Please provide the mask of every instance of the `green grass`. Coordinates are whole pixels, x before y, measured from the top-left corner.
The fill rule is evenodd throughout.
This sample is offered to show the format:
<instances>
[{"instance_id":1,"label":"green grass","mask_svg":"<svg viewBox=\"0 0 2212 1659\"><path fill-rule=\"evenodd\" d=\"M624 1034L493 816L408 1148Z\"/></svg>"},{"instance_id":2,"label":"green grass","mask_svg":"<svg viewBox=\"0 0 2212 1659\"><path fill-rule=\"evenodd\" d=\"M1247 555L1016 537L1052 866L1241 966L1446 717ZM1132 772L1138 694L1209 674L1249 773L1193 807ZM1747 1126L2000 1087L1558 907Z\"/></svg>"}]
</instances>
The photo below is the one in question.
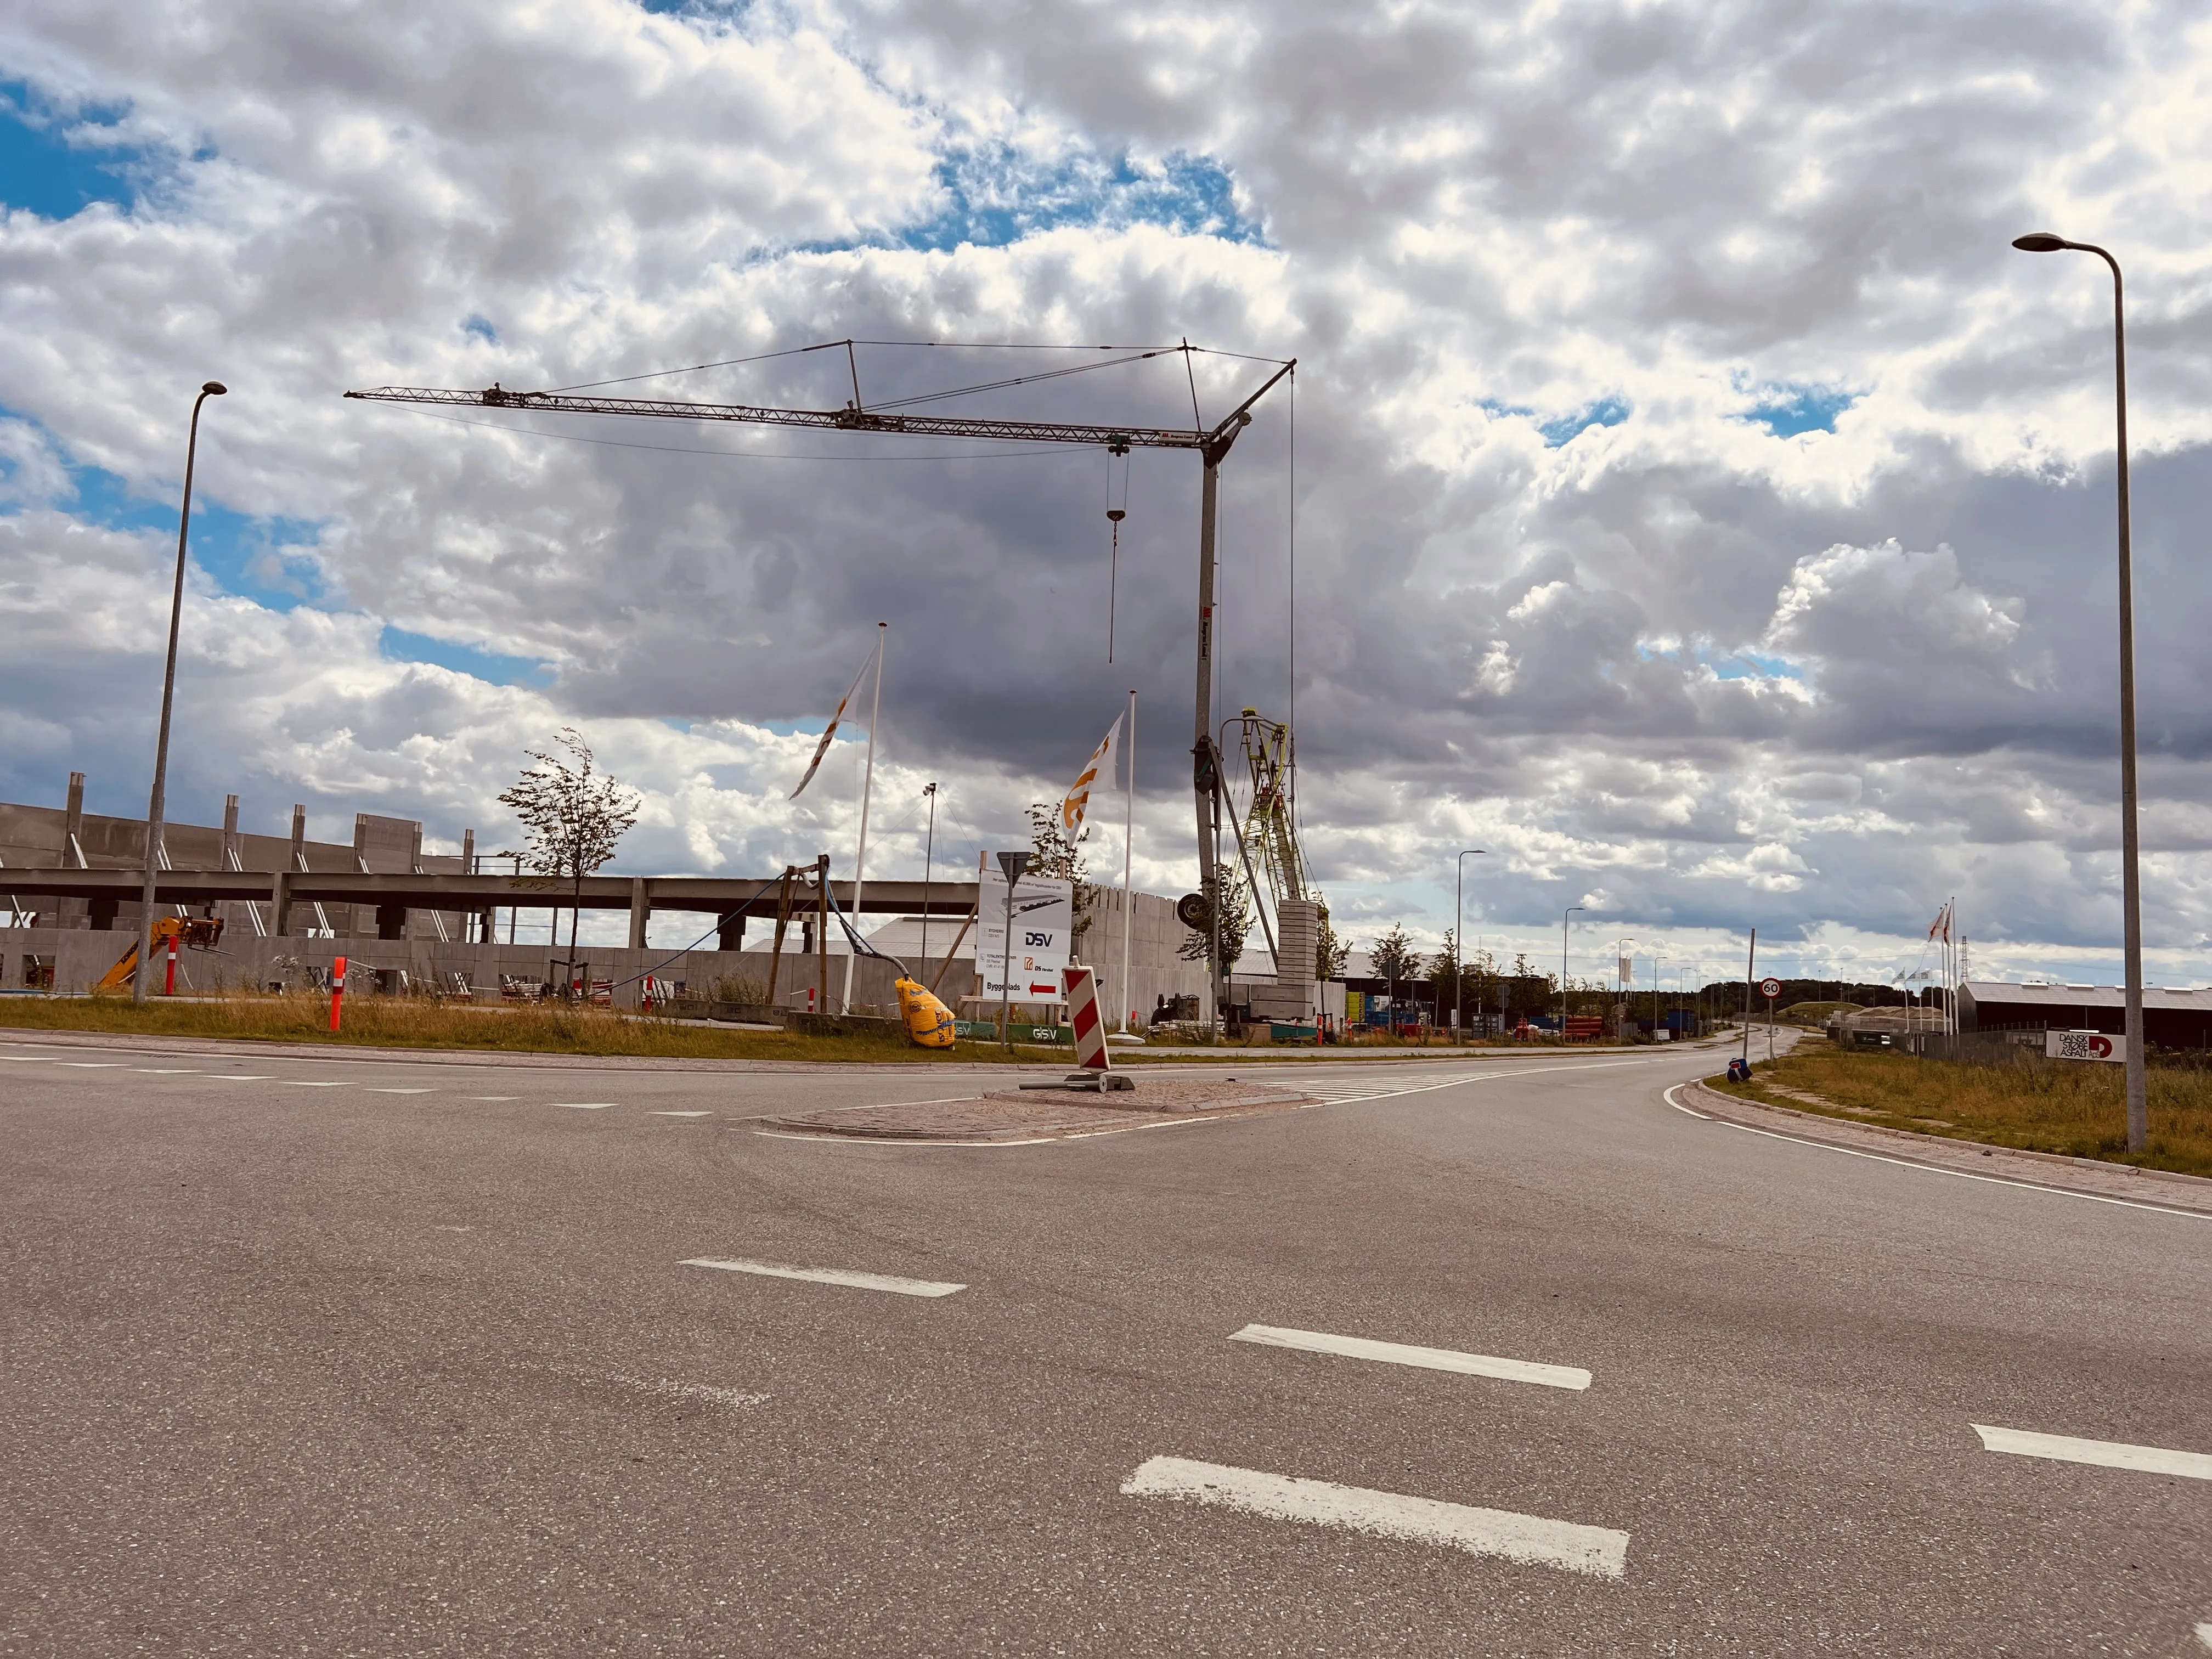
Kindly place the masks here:
<instances>
[{"instance_id":1,"label":"green grass","mask_svg":"<svg viewBox=\"0 0 2212 1659\"><path fill-rule=\"evenodd\" d=\"M1754 1063L1754 1080L1747 1086L1710 1079L1709 1087L1743 1097L1893 1128L1986 1144L2212 1176L2212 1071L2153 1066L2148 1076L2149 1141L2145 1153L2131 1154L2126 1149L2124 1068L2118 1066L2039 1060L1989 1066L1920 1058L1898 1052L1840 1050L1824 1042L1809 1041L1775 1061Z\"/></svg>"},{"instance_id":2,"label":"green grass","mask_svg":"<svg viewBox=\"0 0 2212 1659\"><path fill-rule=\"evenodd\" d=\"M899 1037L867 1035L830 1036L712 1028L555 1004L470 1005L368 995L347 1000L340 1033L329 1032L326 994L246 994L206 1000L154 1000L141 1006L124 997L0 999L0 1027L206 1038L227 1042L315 1042L355 1046L677 1058L932 1064L975 1061L1004 1055L996 1043L960 1042L947 1049L924 1049ZM1069 1051L1018 1047L1015 1057L1025 1060L1066 1059Z\"/></svg>"}]
</instances>

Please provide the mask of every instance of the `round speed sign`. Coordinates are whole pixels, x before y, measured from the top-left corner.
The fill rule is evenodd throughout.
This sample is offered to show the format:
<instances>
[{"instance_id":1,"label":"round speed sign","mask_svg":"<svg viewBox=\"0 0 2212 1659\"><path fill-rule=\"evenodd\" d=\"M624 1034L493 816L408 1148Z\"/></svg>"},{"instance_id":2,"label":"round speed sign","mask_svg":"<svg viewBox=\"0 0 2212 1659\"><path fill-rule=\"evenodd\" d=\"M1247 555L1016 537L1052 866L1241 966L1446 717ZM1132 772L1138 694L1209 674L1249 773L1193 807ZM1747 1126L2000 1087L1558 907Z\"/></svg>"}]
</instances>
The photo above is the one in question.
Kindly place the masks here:
<instances>
[{"instance_id":1,"label":"round speed sign","mask_svg":"<svg viewBox=\"0 0 2212 1659\"><path fill-rule=\"evenodd\" d=\"M1777 979L1771 976L1761 981L1759 988L1761 995L1770 1000L1777 998L1783 993L1783 984Z\"/></svg>"}]
</instances>

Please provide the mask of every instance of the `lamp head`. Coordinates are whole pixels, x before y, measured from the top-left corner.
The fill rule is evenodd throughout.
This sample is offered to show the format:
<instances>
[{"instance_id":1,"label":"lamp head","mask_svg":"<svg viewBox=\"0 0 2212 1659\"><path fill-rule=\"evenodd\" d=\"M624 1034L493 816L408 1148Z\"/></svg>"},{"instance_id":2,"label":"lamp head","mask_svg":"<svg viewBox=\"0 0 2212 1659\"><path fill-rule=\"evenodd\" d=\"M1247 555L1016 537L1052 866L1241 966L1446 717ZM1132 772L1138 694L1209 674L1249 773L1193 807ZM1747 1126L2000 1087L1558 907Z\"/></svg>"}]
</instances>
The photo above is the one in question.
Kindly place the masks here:
<instances>
[{"instance_id":1,"label":"lamp head","mask_svg":"<svg viewBox=\"0 0 2212 1659\"><path fill-rule=\"evenodd\" d=\"M220 381L210 380L203 384L201 390L204 395L226 395L228 388Z\"/></svg>"},{"instance_id":2,"label":"lamp head","mask_svg":"<svg viewBox=\"0 0 2212 1659\"><path fill-rule=\"evenodd\" d=\"M2071 246L2063 239L2050 232L2036 232L2014 238L2011 246L2021 251L2044 252L2064 250Z\"/></svg>"}]
</instances>

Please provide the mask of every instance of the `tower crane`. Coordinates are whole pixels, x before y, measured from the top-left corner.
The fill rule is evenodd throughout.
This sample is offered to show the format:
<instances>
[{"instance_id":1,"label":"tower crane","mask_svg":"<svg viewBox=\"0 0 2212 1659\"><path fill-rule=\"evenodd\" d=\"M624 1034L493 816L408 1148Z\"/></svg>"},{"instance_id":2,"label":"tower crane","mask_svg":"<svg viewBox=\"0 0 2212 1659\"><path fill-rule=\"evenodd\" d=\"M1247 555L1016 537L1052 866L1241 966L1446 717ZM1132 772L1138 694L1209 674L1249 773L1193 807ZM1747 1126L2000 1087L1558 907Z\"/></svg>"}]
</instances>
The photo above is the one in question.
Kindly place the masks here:
<instances>
[{"instance_id":1,"label":"tower crane","mask_svg":"<svg viewBox=\"0 0 2212 1659\"><path fill-rule=\"evenodd\" d=\"M1216 424L1188 429L905 413L864 407L854 368L853 397L842 409L824 410L507 390L497 384L482 390L390 386L346 392L346 398L374 402L500 410L526 413L568 413L775 426L828 431L926 437L955 437L1044 443L1196 451L1202 465L1198 548L1199 577L1193 759L1193 780L1202 890L1214 891L1224 785L1221 753L1213 736L1212 709L1219 467L1252 417L1253 406L1297 366L1294 359L1281 363L1261 386ZM1226 970L1216 939L1209 956L1216 1011L1227 1003ZM850 355L853 341L830 342Z\"/></svg>"}]
</instances>

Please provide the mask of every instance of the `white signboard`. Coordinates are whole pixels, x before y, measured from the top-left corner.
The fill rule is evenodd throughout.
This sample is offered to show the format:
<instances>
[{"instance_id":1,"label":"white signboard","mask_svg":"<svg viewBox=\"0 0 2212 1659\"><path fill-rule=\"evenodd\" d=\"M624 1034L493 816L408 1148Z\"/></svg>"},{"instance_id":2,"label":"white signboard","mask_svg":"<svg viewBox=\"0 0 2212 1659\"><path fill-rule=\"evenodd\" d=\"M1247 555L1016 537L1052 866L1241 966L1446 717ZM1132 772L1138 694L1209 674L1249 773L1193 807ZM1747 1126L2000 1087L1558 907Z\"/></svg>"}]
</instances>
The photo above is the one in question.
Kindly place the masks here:
<instances>
[{"instance_id":1,"label":"white signboard","mask_svg":"<svg viewBox=\"0 0 2212 1659\"><path fill-rule=\"evenodd\" d=\"M2048 1057L2074 1060L2125 1062L2125 1035L2114 1036L2094 1030L2050 1030L2045 1031L2045 1051Z\"/></svg>"},{"instance_id":2,"label":"white signboard","mask_svg":"<svg viewBox=\"0 0 2212 1659\"><path fill-rule=\"evenodd\" d=\"M1013 1002L1064 1000L1060 971L1068 964L1072 939L1073 887L1069 881L1024 875L1015 886L1012 901L1013 945L1011 985L1006 972L1007 885L1002 870L987 866L981 873L976 966L983 980L982 994L988 1000L1007 995Z\"/></svg>"}]
</instances>

